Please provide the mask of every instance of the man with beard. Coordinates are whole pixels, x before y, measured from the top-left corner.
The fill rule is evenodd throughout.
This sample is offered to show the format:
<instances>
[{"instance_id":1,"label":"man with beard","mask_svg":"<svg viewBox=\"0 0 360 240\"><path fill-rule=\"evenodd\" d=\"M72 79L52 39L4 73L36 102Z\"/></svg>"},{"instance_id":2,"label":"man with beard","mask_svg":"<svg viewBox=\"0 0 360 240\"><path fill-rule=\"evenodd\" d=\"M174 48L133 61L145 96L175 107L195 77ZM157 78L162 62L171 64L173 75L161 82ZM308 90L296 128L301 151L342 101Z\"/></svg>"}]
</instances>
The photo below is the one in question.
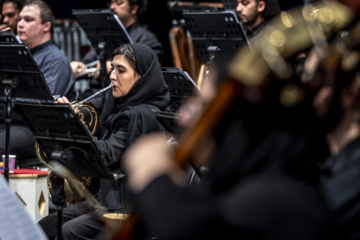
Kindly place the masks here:
<instances>
[{"instance_id":1,"label":"man with beard","mask_svg":"<svg viewBox=\"0 0 360 240\"><path fill-rule=\"evenodd\" d=\"M1 18L0 29L4 29L8 27L10 27L10 31L14 33L15 35L17 32L17 25L19 17L19 14L21 10L23 5L21 1L15 0L6 0L2 2L1 7Z\"/></svg>"},{"instance_id":2,"label":"man with beard","mask_svg":"<svg viewBox=\"0 0 360 240\"><path fill-rule=\"evenodd\" d=\"M266 23L264 15L265 10L267 6L266 2L263 0L238 0L238 4L236 8L236 12L238 13L238 17L245 27L246 34L249 40L250 40L262 30L266 25Z\"/></svg>"}]
</instances>

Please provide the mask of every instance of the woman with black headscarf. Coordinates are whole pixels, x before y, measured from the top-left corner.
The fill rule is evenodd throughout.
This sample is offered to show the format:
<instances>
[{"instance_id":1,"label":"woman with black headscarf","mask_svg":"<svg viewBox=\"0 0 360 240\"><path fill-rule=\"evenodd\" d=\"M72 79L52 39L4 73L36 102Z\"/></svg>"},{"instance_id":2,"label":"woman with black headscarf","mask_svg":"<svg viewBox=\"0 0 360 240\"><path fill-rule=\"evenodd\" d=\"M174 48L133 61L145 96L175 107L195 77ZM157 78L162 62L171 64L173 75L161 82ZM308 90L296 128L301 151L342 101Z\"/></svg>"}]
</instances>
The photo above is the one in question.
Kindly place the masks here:
<instances>
[{"instance_id":1,"label":"woman with black headscarf","mask_svg":"<svg viewBox=\"0 0 360 240\"><path fill-rule=\"evenodd\" d=\"M170 95L155 54L150 48L142 44L134 43L123 45L113 52L112 61L112 70L110 76L110 80L114 85L112 88L112 95L108 96L102 113L100 117L102 126L106 129L103 139L99 141L95 136L94 138L99 150L103 155L107 166L114 171L121 171L121 158L126 149L136 138L147 133L163 131L163 129L152 110L164 110L169 102ZM94 206L85 201L72 206L68 207L63 210L62 219L63 224L62 231L64 239L91 239L96 237L100 232L104 230L103 216L94 210ZM99 202L109 211L119 211L124 212L125 210L121 204L126 196L124 192L126 188L124 177L117 180L100 179ZM53 240L56 236L56 212L43 219L39 223L49 238ZM56 101L60 103L70 103L64 96Z\"/></svg>"}]
</instances>

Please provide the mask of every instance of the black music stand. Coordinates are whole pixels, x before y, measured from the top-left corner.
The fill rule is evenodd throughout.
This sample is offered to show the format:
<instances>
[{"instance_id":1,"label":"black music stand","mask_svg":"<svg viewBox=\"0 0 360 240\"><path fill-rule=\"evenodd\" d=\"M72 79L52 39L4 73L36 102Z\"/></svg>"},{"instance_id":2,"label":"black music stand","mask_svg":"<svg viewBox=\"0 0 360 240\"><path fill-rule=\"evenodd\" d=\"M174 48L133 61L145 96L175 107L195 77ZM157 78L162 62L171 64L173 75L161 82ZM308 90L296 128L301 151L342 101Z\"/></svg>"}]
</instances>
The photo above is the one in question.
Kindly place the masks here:
<instances>
[{"instance_id":1,"label":"black music stand","mask_svg":"<svg viewBox=\"0 0 360 240\"><path fill-rule=\"evenodd\" d=\"M187 27L190 32L195 47L199 57L199 62L202 64L209 64L215 55L230 51L236 51L245 45L248 45L248 41L241 24L234 11L193 11L183 12L183 16Z\"/></svg>"},{"instance_id":2,"label":"black music stand","mask_svg":"<svg viewBox=\"0 0 360 240\"><path fill-rule=\"evenodd\" d=\"M79 176L110 179L115 179L117 176L106 166L103 155L98 150L96 145L93 140L93 136L87 127L82 123L77 115L69 104L45 103L38 103L20 102L16 101L15 105L29 125L41 149L49 159L57 161L62 164L72 172L75 176Z\"/></svg>"},{"instance_id":3,"label":"black music stand","mask_svg":"<svg viewBox=\"0 0 360 240\"><path fill-rule=\"evenodd\" d=\"M106 65L106 60L110 57L113 50L114 50L122 44L132 43L131 38L123 25L116 14L111 13L110 9L91 9L77 10L73 9L72 13L75 17L82 28L85 32L92 46L97 53L99 58L101 67L100 69L101 87L103 88L109 84L107 76ZM103 96L103 103L105 99L105 96Z\"/></svg>"},{"instance_id":4,"label":"black music stand","mask_svg":"<svg viewBox=\"0 0 360 240\"><path fill-rule=\"evenodd\" d=\"M6 155L4 167L4 175L7 180L9 176L8 159L10 151L9 146L12 105L12 98L36 99L40 101L54 101L53 97L43 76L38 66L34 60L31 54L24 44L6 43L0 43L0 96L6 96L6 111L5 115L6 131L6 136L5 155Z\"/></svg>"},{"instance_id":5,"label":"black music stand","mask_svg":"<svg viewBox=\"0 0 360 240\"><path fill-rule=\"evenodd\" d=\"M21 43L15 35L14 33L10 32L4 32L0 33L0 42L15 43Z\"/></svg>"},{"instance_id":6,"label":"black music stand","mask_svg":"<svg viewBox=\"0 0 360 240\"><path fill-rule=\"evenodd\" d=\"M63 165L76 176L92 177L97 178L114 179L123 176L120 174L112 173L106 165L102 155L99 151L88 128L81 122L77 115L69 104L43 103L15 102L15 106L20 112L30 127L40 148L49 161L56 161ZM62 215L63 204L65 203L64 184L64 179L53 174L52 178L55 182L53 201L57 208L58 217L57 232L58 238L61 239Z\"/></svg>"},{"instance_id":7,"label":"black music stand","mask_svg":"<svg viewBox=\"0 0 360 240\"><path fill-rule=\"evenodd\" d=\"M235 10L237 6L238 5L237 0L222 0L221 3L222 1L225 10Z\"/></svg>"},{"instance_id":8,"label":"black music stand","mask_svg":"<svg viewBox=\"0 0 360 240\"><path fill-rule=\"evenodd\" d=\"M178 111L180 107L187 99L195 94L201 94L201 93L198 87L188 74L188 73L178 68L161 68L165 81L169 88L170 96L170 102L165 111L155 111L156 115L158 119L169 133L179 134L179 130L175 120L178 116Z\"/></svg>"}]
</instances>

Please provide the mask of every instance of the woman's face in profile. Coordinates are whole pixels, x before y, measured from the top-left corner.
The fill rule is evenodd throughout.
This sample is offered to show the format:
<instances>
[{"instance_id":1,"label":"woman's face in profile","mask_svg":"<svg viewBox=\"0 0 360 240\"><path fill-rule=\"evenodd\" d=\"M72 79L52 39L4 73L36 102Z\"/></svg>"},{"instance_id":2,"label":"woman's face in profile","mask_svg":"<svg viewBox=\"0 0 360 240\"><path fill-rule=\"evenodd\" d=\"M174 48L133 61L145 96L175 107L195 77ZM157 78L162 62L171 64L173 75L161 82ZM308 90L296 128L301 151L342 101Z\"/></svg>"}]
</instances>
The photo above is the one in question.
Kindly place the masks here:
<instances>
[{"instance_id":1,"label":"woman's face in profile","mask_svg":"<svg viewBox=\"0 0 360 240\"><path fill-rule=\"evenodd\" d=\"M115 98L119 98L125 96L130 90L135 83L141 76L137 73L135 71L131 66L123 54L120 55L116 55L113 59L111 64L112 68L112 70L110 74L110 79L114 86L112 89L112 93L114 97Z\"/></svg>"}]
</instances>

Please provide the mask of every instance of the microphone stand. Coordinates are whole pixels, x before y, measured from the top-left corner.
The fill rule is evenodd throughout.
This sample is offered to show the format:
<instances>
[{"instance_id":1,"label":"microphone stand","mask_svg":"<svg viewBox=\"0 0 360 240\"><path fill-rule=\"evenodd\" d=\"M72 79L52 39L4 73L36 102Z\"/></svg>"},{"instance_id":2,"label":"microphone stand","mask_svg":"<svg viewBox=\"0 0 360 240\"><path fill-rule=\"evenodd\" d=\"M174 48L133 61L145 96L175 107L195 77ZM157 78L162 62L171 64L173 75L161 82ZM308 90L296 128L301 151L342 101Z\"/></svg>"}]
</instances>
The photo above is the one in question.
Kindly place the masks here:
<instances>
[{"instance_id":1,"label":"microphone stand","mask_svg":"<svg viewBox=\"0 0 360 240\"><path fill-rule=\"evenodd\" d=\"M12 98L11 91L12 89L17 87L18 85L18 81L15 77L15 79L6 79L1 82L3 86L5 86L4 92L6 97L6 114L5 119L6 129L5 150L4 174L4 176L7 182L9 182L9 164L10 142L10 129L12 110Z\"/></svg>"}]
</instances>

